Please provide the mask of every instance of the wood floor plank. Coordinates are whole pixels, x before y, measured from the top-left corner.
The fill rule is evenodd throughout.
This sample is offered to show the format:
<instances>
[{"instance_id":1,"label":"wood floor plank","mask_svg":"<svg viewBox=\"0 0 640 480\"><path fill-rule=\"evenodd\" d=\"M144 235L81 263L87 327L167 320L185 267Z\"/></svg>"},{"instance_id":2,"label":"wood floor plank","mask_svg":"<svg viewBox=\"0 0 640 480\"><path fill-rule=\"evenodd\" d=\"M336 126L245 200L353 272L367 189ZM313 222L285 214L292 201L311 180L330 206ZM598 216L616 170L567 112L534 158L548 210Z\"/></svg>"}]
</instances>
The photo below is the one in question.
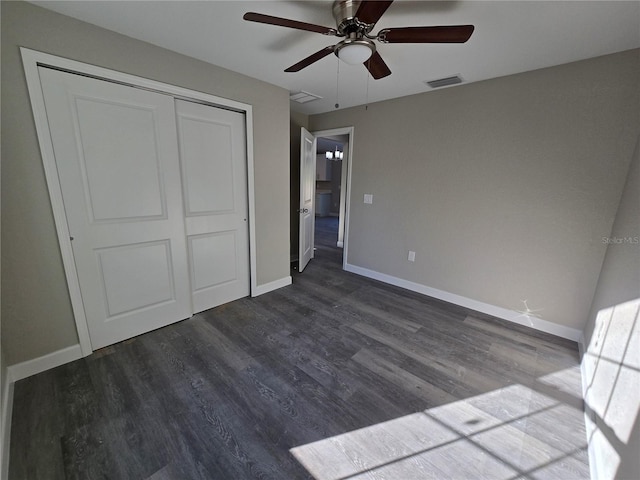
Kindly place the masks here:
<instances>
[{"instance_id":1,"label":"wood floor plank","mask_svg":"<svg viewBox=\"0 0 640 480\"><path fill-rule=\"evenodd\" d=\"M366 349L362 349L357 354L352 357L353 360L400 388L405 392L425 400L429 406L456 401L455 397L419 377L414 375L391 362L381 357L374 354Z\"/></svg>"},{"instance_id":2,"label":"wood floor plank","mask_svg":"<svg viewBox=\"0 0 640 480\"><path fill-rule=\"evenodd\" d=\"M357 324L350 327L356 330L383 344L395 349L407 356L423 364L425 368L436 370L450 377L461 379L478 393L499 388L504 384L500 381L492 377L482 375L472 367L460 365L453 359L433 354L429 349L423 349L416 345L405 341L399 340L393 336L384 333L369 325L363 324Z\"/></svg>"}]
</instances>

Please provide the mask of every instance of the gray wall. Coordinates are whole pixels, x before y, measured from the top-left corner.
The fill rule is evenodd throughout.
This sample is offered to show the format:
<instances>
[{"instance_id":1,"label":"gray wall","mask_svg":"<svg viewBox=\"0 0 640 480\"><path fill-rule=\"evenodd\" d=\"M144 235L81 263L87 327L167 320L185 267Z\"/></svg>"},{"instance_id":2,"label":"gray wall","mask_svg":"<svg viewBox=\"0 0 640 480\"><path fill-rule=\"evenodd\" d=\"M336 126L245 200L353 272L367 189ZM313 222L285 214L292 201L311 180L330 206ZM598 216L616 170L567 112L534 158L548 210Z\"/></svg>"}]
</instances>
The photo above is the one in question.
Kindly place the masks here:
<instances>
[{"instance_id":1,"label":"gray wall","mask_svg":"<svg viewBox=\"0 0 640 480\"><path fill-rule=\"evenodd\" d=\"M604 236L601 240L606 246L606 253L598 281L588 321L584 330L584 344L588 345L594 332L595 320L599 311L611 307L640 298L640 136L639 136L625 185L615 219L611 234Z\"/></svg>"},{"instance_id":2,"label":"gray wall","mask_svg":"<svg viewBox=\"0 0 640 480\"><path fill-rule=\"evenodd\" d=\"M9 424L10 419L8 418L9 400L7 393L9 386L8 367L4 358L4 353L2 348L0 348L0 479L5 479L8 471L8 458L7 451L8 443L8 438L5 438L9 431Z\"/></svg>"},{"instance_id":3,"label":"gray wall","mask_svg":"<svg viewBox=\"0 0 640 480\"><path fill-rule=\"evenodd\" d=\"M309 117L311 130L355 126L348 255L348 263L513 311L525 310L524 300L535 315L553 323L581 331L587 318L605 252L601 237L609 235L640 125L640 58L638 50L373 104ZM362 204L364 193L373 193L373 205ZM416 252L416 263L407 262L408 249Z\"/></svg>"},{"instance_id":4,"label":"gray wall","mask_svg":"<svg viewBox=\"0 0 640 480\"><path fill-rule=\"evenodd\" d=\"M6 347L5 358L10 365L38 357L77 343L77 337L60 254L19 51L21 46L207 93L253 105L254 122L257 284L261 285L289 276L289 136L289 98L286 90L218 67L21 2L2 2L2 160L2 336Z\"/></svg>"},{"instance_id":5,"label":"gray wall","mask_svg":"<svg viewBox=\"0 0 640 480\"><path fill-rule=\"evenodd\" d=\"M0 330L0 478L4 479L5 455L5 447L4 443L6 426L5 423L5 408L7 407L5 404L5 391L8 385L8 367L4 357L4 336L2 336ZM2 315L0 309L0 329L1 331L2 319ZM1 222L0 224L0 246L1 244ZM1 302L1 285L0 283L0 304ZM1 169L0 167L0 185L1 183ZM0 271L2 271L1 264L1 257L0 260ZM1 209L1 194L0 196L0 211ZM0 12L0 21L1 19L1 10ZM0 166L1 164L1 156L0 158Z\"/></svg>"},{"instance_id":6,"label":"gray wall","mask_svg":"<svg viewBox=\"0 0 640 480\"><path fill-rule=\"evenodd\" d=\"M612 231L606 240L608 245L585 332L586 352L582 360L583 384L587 386L585 393L585 406L589 420L587 424L590 447L590 460L594 477L602 480L615 478L626 479L640 478L640 387L640 269L640 136Z\"/></svg>"}]
</instances>

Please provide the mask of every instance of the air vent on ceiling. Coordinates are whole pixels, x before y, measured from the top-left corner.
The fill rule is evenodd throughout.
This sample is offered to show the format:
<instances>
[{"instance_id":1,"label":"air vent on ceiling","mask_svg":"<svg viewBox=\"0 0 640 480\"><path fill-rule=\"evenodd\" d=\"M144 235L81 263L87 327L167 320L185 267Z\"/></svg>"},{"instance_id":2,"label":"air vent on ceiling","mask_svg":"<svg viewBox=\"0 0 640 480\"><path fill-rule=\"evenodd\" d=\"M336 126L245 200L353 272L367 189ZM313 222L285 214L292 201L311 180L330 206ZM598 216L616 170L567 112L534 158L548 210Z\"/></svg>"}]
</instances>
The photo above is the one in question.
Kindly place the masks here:
<instances>
[{"instance_id":1,"label":"air vent on ceiling","mask_svg":"<svg viewBox=\"0 0 640 480\"><path fill-rule=\"evenodd\" d=\"M320 99L323 97L304 91L299 92L290 94L290 100L294 101L301 104L307 103L316 100Z\"/></svg>"},{"instance_id":2,"label":"air vent on ceiling","mask_svg":"<svg viewBox=\"0 0 640 480\"><path fill-rule=\"evenodd\" d=\"M429 81L424 82L432 88L438 88L451 85L462 83L462 78L458 75L448 77Z\"/></svg>"}]
</instances>

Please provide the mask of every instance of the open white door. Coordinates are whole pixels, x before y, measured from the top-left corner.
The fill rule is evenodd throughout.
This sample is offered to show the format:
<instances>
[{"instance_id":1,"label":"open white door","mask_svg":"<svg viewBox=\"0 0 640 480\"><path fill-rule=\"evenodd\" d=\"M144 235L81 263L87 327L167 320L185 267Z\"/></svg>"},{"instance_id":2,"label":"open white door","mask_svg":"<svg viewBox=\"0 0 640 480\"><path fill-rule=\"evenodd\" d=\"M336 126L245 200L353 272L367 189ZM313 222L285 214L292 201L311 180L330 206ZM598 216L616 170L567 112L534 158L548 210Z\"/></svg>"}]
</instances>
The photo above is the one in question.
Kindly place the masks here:
<instances>
[{"instance_id":1,"label":"open white door","mask_svg":"<svg viewBox=\"0 0 640 480\"><path fill-rule=\"evenodd\" d=\"M299 229L299 271L302 272L310 260L314 256L315 210L315 183L316 167L315 163L316 155L316 138L309 132L305 128L301 128L300 176L300 206L298 211L300 216Z\"/></svg>"}]
</instances>

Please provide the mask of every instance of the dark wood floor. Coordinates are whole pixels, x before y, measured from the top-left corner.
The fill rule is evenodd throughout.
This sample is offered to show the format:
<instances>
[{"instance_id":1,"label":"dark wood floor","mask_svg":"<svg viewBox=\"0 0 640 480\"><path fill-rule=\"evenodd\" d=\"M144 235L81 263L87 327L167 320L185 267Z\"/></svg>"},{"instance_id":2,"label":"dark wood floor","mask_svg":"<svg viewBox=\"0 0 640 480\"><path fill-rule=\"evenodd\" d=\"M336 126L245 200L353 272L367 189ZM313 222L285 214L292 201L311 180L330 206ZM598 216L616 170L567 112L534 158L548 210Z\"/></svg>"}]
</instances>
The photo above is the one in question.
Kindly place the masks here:
<instances>
[{"instance_id":1,"label":"dark wood floor","mask_svg":"<svg viewBox=\"0 0 640 480\"><path fill-rule=\"evenodd\" d=\"M199 314L190 319L104 349L88 357L16 383L12 423L10 479L36 479L345 479L589 478L576 344L341 271L341 251L334 247L334 219L318 222L316 257L301 274L294 273L294 285L252 299L246 298Z\"/></svg>"}]
</instances>

